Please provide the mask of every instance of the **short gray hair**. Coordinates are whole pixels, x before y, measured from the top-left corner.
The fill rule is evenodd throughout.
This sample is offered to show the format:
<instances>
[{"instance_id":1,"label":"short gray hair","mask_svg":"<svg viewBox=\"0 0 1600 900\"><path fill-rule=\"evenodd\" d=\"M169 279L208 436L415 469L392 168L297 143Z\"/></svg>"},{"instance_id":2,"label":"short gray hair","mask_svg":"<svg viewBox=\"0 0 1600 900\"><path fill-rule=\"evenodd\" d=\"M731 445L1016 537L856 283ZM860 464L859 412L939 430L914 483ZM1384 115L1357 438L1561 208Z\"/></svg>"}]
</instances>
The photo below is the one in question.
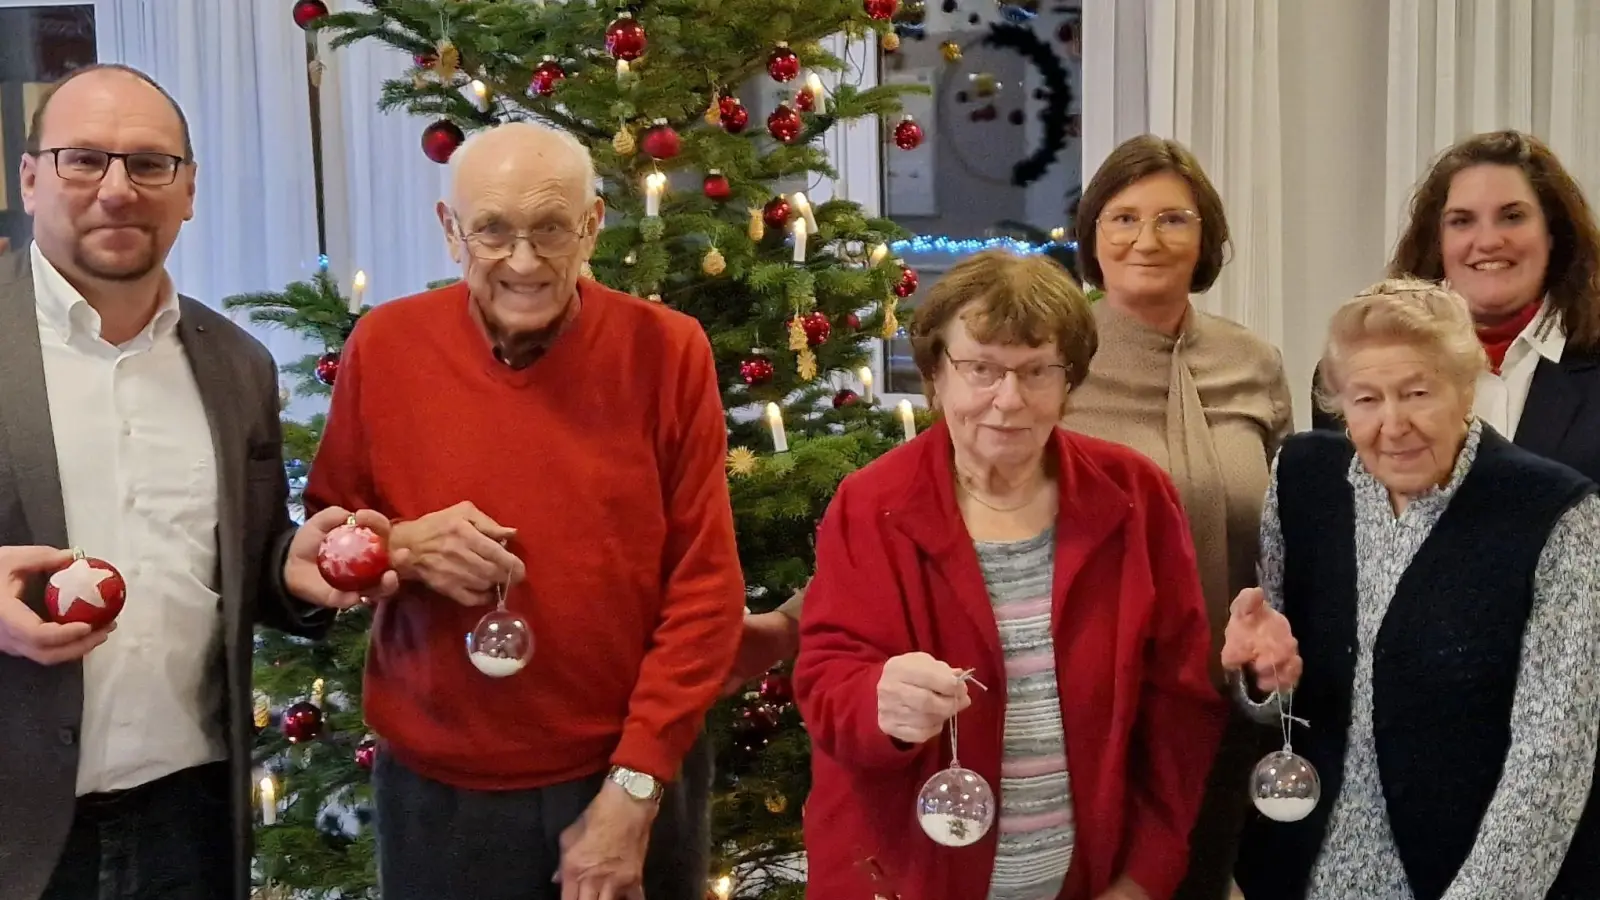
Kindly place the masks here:
<instances>
[{"instance_id":1,"label":"short gray hair","mask_svg":"<svg viewBox=\"0 0 1600 900\"><path fill-rule=\"evenodd\" d=\"M1340 306L1330 320L1328 337L1321 363L1322 383L1316 390L1316 403L1327 412L1339 414L1337 396L1344 388L1344 367L1354 350L1373 344L1399 344L1414 347L1434 358L1447 378L1468 396L1472 396L1478 375L1488 368L1488 358L1477 335L1466 301L1446 285L1413 278L1393 278L1374 284Z\"/></svg>"},{"instance_id":2,"label":"short gray hair","mask_svg":"<svg viewBox=\"0 0 1600 900\"><path fill-rule=\"evenodd\" d=\"M503 123L473 131L451 155L448 165L449 192L453 193L454 186L461 169L479 141L485 135L509 130L523 132L530 136L550 137L563 146L579 160L587 189L584 202L591 202L598 194L598 178L593 158L588 146L568 131L536 122L519 120ZM447 202L452 201L454 197L446 197Z\"/></svg>"}]
</instances>

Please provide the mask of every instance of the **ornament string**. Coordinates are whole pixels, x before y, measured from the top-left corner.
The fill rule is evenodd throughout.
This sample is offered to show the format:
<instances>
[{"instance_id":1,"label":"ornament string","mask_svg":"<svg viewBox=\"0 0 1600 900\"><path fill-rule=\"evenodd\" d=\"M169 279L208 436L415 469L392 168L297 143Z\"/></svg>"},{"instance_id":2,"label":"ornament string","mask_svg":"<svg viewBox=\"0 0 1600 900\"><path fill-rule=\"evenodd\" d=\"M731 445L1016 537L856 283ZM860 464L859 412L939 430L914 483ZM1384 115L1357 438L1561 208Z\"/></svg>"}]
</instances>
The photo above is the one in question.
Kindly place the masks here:
<instances>
[{"instance_id":1,"label":"ornament string","mask_svg":"<svg viewBox=\"0 0 1600 900\"><path fill-rule=\"evenodd\" d=\"M1284 688L1280 686L1275 693L1279 698L1280 719L1281 729L1284 741L1283 752L1292 752L1292 730L1294 725L1298 724L1306 728L1310 728L1308 720L1293 715L1293 688ZM1278 682L1278 675L1275 662L1271 666L1275 685Z\"/></svg>"},{"instance_id":2,"label":"ornament string","mask_svg":"<svg viewBox=\"0 0 1600 900\"><path fill-rule=\"evenodd\" d=\"M960 768L958 745L958 727L959 713L951 717L950 722L951 768ZM965 669L957 673L958 683L965 683L970 682L986 692L988 688L972 676L976 669Z\"/></svg>"}]
</instances>

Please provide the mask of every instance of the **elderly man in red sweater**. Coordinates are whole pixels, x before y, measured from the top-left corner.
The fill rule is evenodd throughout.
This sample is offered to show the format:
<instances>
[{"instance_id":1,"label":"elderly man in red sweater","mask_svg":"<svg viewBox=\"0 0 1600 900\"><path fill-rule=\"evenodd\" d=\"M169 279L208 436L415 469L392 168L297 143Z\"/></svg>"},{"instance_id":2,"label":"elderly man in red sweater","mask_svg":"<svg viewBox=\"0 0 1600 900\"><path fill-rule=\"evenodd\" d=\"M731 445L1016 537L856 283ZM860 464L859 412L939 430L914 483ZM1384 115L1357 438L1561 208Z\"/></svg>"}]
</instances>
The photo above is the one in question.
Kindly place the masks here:
<instances>
[{"instance_id":1,"label":"elderly man in red sweater","mask_svg":"<svg viewBox=\"0 0 1600 900\"><path fill-rule=\"evenodd\" d=\"M699 734L739 643L744 593L725 478L726 431L710 344L696 320L580 277L604 215L589 152L571 136L529 122L477 132L452 158L452 189L437 213L464 280L452 286L383 304L364 317L346 345L325 433L306 492L308 506L377 509L395 520L391 540L402 589L377 605L365 681L365 718L381 740L374 783L381 892L386 900L553 898L564 900L704 900L708 763ZM505 589L508 608L529 622L537 647L525 669L493 678L470 663L464 640Z\"/></svg>"}]
</instances>

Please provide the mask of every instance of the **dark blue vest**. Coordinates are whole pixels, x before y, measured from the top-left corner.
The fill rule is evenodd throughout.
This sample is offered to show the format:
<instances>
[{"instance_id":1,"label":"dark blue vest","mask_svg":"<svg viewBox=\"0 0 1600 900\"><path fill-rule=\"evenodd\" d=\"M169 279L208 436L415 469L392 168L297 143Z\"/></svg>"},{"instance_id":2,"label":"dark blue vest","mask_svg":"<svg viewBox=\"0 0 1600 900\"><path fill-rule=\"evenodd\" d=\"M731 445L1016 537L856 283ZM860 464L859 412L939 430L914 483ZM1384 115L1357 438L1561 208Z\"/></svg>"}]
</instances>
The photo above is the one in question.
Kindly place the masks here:
<instances>
[{"instance_id":1,"label":"dark blue vest","mask_svg":"<svg viewBox=\"0 0 1600 900\"><path fill-rule=\"evenodd\" d=\"M1416 900L1438 900L1467 858L1500 777L1510 743L1509 722L1537 561L1558 518L1597 487L1576 472L1523 451L1486 427L1473 465L1401 579L1376 638L1373 663L1373 723L1379 770L1394 840ZM1295 714L1310 721L1310 729L1296 729L1295 749L1309 759L1322 777L1322 802L1306 820L1284 825L1254 815L1243 838L1236 880L1247 897L1281 900L1301 899L1325 837L1331 808L1341 788L1355 666L1357 601L1353 495L1346 474L1355 449L1342 433L1312 432L1292 436L1283 447L1277 469L1279 510L1286 550L1283 599L1306 668L1293 700ZM1594 793L1550 900L1600 899L1600 814Z\"/></svg>"}]
</instances>

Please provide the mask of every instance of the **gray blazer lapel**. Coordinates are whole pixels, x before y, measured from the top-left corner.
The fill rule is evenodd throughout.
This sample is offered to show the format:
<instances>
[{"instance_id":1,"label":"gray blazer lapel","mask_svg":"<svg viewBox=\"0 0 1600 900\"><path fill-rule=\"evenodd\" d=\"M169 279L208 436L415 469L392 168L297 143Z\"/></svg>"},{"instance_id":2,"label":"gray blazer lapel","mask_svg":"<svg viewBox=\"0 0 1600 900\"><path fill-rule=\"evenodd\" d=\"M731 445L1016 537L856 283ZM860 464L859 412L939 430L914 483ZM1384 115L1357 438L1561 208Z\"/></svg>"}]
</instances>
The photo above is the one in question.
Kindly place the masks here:
<instances>
[{"instance_id":1,"label":"gray blazer lapel","mask_svg":"<svg viewBox=\"0 0 1600 900\"><path fill-rule=\"evenodd\" d=\"M20 499L31 541L64 549L68 540L52 424L49 408L38 327L30 254L23 251L0 256L0 427L14 485Z\"/></svg>"}]
</instances>

